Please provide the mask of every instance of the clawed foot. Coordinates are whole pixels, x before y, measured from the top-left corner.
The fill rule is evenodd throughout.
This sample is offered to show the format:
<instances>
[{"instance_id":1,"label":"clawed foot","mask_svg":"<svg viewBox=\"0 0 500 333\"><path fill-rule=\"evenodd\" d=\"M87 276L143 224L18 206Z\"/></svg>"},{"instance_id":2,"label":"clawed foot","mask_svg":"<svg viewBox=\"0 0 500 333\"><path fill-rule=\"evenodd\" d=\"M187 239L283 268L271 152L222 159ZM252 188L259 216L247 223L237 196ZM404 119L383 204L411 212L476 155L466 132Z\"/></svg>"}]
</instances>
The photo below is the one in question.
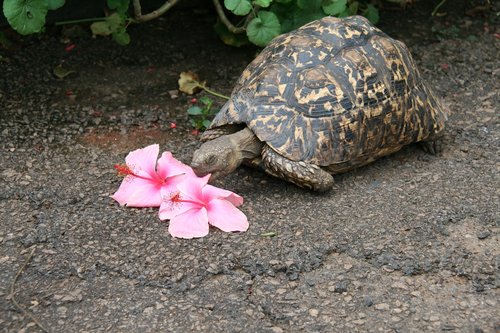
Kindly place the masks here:
<instances>
[{"instance_id":1,"label":"clawed foot","mask_svg":"<svg viewBox=\"0 0 500 333\"><path fill-rule=\"evenodd\" d=\"M437 155L442 153L443 146L442 139L437 139L430 141L426 141L420 142L422 149L426 152L433 155Z\"/></svg>"}]
</instances>

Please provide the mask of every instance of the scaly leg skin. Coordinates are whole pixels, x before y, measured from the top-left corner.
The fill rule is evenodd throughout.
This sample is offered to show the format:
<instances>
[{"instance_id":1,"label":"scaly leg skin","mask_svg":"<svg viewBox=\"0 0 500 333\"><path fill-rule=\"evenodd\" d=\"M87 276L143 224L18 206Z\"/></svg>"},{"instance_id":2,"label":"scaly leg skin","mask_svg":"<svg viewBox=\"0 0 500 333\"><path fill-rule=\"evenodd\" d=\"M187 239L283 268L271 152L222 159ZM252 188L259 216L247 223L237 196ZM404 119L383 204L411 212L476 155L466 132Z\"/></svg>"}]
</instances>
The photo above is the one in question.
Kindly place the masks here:
<instances>
[{"instance_id":1,"label":"scaly leg skin","mask_svg":"<svg viewBox=\"0 0 500 333\"><path fill-rule=\"evenodd\" d=\"M429 141L424 141L420 142L422 149L426 152L433 155L437 155L442 153L443 143L442 145L443 141L442 138L436 138L436 139Z\"/></svg>"},{"instance_id":2,"label":"scaly leg skin","mask_svg":"<svg viewBox=\"0 0 500 333\"><path fill-rule=\"evenodd\" d=\"M334 182L333 176L319 167L318 166L300 161L293 161L282 156L266 145L262 151L262 158L264 166L264 170L268 173L276 177L284 179L299 186L320 192L324 192L332 189Z\"/></svg>"}]
</instances>

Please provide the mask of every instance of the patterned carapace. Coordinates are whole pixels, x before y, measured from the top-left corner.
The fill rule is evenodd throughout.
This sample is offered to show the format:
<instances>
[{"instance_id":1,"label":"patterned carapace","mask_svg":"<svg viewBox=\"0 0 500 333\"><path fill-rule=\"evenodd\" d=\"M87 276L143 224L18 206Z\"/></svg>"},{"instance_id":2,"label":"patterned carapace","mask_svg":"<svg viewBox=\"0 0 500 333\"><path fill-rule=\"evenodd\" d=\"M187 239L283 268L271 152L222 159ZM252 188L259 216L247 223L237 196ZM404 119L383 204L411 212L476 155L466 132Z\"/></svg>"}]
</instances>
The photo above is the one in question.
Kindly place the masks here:
<instances>
[{"instance_id":1,"label":"patterned carapace","mask_svg":"<svg viewBox=\"0 0 500 333\"><path fill-rule=\"evenodd\" d=\"M343 19L327 17L275 38L244 71L234 88L231 98L220 111L201 139L205 141L235 131L233 124L246 124L259 139L280 155L292 161L302 161L323 167L327 171L333 173L343 172L399 150L402 146L413 142L434 140L442 135L446 118L446 112L424 82L408 49L403 43L393 39L372 25L363 17L355 16Z\"/></svg>"}]
</instances>

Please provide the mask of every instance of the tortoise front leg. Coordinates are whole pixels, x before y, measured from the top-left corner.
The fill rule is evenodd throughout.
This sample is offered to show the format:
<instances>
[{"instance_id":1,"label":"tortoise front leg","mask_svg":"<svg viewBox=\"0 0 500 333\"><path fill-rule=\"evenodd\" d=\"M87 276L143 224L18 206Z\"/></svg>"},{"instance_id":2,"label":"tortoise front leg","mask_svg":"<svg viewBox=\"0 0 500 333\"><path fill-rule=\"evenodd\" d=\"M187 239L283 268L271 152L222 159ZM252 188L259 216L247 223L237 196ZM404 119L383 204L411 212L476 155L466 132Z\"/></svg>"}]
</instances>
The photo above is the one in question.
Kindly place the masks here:
<instances>
[{"instance_id":1,"label":"tortoise front leg","mask_svg":"<svg viewBox=\"0 0 500 333\"><path fill-rule=\"evenodd\" d=\"M434 155L438 155L442 153L443 145L442 138L436 138L436 139L428 141L421 141L420 144L423 150L428 153Z\"/></svg>"},{"instance_id":2,"label":"tortoise front leg","mask_svg":"<svg viewBox=\"0 0 500 333\"><path fill-rule=\"evenodd\" d=\"M265 145L262 151L262 159L265 171L273 176L284 179L301 187L311 189L315 191L324 192L329 190L333 187L334 181L333 176L319 167L318 166L301 161L293 161L280 155L273 150L269 146Z\"/></svg>"}]
</instances>

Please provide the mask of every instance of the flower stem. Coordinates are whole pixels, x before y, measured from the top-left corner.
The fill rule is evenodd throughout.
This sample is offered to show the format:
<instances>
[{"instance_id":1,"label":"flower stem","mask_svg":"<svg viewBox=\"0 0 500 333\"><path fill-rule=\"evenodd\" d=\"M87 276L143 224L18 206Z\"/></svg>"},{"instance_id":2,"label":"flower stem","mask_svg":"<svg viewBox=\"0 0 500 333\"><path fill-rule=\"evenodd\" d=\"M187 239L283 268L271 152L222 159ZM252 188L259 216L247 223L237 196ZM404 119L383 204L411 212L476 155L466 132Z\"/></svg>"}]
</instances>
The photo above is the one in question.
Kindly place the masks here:
<instances>
[{"instance_id":1,"label":"flower stem","mask_svg":"<svg viewBox=\"0 0 500 333\"><path fill-rule=\"evenodd\" d=\"M200 84L199 87L206 91L208 93L221 98L228 100L230 99L230 97L216 92L208 88L204 85Z\"/></svg>"}]
</instances>

